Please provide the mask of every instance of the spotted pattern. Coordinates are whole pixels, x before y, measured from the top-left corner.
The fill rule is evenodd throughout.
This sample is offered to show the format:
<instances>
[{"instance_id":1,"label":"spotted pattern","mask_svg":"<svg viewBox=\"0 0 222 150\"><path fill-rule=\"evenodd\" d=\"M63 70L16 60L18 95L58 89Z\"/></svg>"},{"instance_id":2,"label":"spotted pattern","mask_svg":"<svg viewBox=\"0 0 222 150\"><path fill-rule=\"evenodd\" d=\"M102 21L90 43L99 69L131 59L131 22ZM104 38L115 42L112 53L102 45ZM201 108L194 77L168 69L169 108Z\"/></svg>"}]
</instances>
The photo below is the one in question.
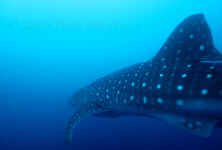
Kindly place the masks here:
<instances>
[{"instance_id":1,"label":"spotted pattern","mask_svg":"<svg viewBox=\"0 0 222 150\"><path fill-rule=\"evenodd\" d=\"M144 63L136 64L130 67L113 73L101 79L99 79L89 86L82 90L81 94L77 94L76 98L73 98L73 104L81 104L81 102L75 102L82 99L78 97L87 97L87 103L97 103L97 106L106 108L111 105L112 107L119 106L123 107L126 106L135 109L138 107L145 109L162 111L166 112L168 111L173 112L182 111L189 104L190 100L200 99L204 102L210 99L221 101L222 97L222 86L222 63L201 63L202 58L210 60L221 55L214 47L210 31L202 15L197 15L195 16L191 16L178 26L157 54L153 59ZM204 122L196 120L191 120L185 119L183 126L189 129L201 128L204 124Z\"/></svg>"},{"instance_id":2,"label":"spotted pattern","mask_svg":"<svg viewBox=\"0 0 222 150\"><path fill-rule=\"evenodd\" d=\"M209 87L216 83L215 72L217 64L201 64L199 60L203 57L216 55L219 52L212 51L213 44L212 43L212 38L210 34L209 29L202 16L196 16L196 18L192 17L186 20L181 24L179 26L171 36L157 55L150 61L144 63L140 63L126 69L116 72L93 84L96 88L94 94L102 100L104 96L104 103L110 104L108 101L114 101L120 103L130 105L137 104L150 105L161 104L170 105L174 103L166 101L172 100L172 98L160 98L164 95L174 95L175 99L174 102L178 107L184 107L187 96L191 98L205 97L207 98L213 94L215 95L222 96L221 89L219 89L213 93L212 92ZM147 102L149 98L150 103Z\"/></svg>"}]
</instances>

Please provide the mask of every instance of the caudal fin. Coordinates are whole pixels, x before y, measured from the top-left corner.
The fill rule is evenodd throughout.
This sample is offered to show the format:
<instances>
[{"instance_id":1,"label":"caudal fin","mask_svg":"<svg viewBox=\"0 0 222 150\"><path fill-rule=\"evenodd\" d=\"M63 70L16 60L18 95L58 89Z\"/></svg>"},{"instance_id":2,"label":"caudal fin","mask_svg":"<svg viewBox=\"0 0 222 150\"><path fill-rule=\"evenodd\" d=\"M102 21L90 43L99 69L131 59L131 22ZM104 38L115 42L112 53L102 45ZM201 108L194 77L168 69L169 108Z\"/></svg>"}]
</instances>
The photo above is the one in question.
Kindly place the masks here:
<instances>
[{"instance_id":1,"label":"caudal fin","mask_svg":"<svg viewBox=\"0 0 222 150\"><path fill-rule=\"evenodd\" d=\"M80 118L81 118L80 114L76 112L74 112L70 118L68 122L67 126L65 130L65 141L66 143L70 143L72 140L72 133L73 127L74 129L79 122L80 122Z\"/></svg>"}]
</instances>

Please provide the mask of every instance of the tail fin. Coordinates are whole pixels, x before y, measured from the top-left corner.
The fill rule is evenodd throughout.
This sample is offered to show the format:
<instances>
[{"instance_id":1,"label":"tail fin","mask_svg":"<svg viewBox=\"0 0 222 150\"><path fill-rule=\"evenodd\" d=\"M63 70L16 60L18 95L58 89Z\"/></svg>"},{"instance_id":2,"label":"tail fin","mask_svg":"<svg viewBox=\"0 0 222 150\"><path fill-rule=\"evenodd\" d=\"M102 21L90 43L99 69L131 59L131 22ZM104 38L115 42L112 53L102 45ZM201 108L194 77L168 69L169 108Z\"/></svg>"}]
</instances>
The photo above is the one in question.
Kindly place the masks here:
<instances>
[{"instance_id":1,"label":"tail fin","mask_svg":"<svg viewBox=\"0 0 222 150\"><path fill-rule=\"evenodd\" d=\"M99 112L99 108L97 111L94 106L95 105L90 104L92 105L86 105L83 107L78 108L77 111L75 111L72 115L69 120L66 128L65 129L65 140L67 144L71 143L72 139L72 132L73 130L82 119L83 118L85 118L97 112Z\"/></svg>"},{"instance_id":2,"label":"tail fin","mask_svg":"<svg viewBox=\"0 0 222 150\"><path fill-rule=\"evenodd\" d=\"M65 139L66 143L69 143L67 144L71 143L72 139L72 133L73 127L74 129L79 122L80 122L81 118L81 117L80 113L76 112L74 112L68 122L67 126L65 130Z\"/></svg>"}]
</instances>

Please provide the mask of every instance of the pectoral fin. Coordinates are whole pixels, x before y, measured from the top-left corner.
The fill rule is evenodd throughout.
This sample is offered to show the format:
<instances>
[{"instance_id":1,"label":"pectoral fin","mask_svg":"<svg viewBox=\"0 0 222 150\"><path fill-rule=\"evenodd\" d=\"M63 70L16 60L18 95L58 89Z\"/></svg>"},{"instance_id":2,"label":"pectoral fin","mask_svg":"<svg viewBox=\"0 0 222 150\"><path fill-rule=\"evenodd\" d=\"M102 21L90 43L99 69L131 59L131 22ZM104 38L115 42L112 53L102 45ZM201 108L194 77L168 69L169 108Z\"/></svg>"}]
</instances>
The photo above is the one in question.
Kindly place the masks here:
<instances>
[{"instance_id":1,"label":"pectoral fin","mask_svg":"<svg viewBox=\"0 0 222 150\"><path fill-rule=\"evenodd\" d=\"M195 135L197 135L203 137L209 137L211 135L214 128L217 122L216 120L212 120L200 118L194 118L177 115L171 114L155 114L154 116L157 118L166 122L169 124L171 124L184 129Z\"/></svg>"},{"instance_id":2,"label":"pectoral fin","mask_svg":"<svg viewBox=\"0 0 222 150\"><path fill-rule=\"evenodd\" d=\"M112 111L107 111L105 112L100 113L94 115L97 117L101 117L110 118L115 118L120 117L120 114L116 112Z\"/></svg>"}]
</instances>

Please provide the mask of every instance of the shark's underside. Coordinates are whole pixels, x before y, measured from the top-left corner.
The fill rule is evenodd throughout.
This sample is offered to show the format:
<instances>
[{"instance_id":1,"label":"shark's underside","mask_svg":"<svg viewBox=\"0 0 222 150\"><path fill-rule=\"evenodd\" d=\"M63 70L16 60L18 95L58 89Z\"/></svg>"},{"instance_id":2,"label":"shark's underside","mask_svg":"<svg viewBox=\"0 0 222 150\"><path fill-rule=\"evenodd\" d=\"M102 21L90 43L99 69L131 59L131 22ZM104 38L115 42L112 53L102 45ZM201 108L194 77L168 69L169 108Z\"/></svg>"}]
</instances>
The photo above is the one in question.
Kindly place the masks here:
<instances>
[{"instance_id":1,"label":"shark's underside","mask_svg":"<svg viewBox=\"0 0 222 150\"><path fill-rule=\"evenodd\" d=\"M121 116L130 115L153 117L165 121L169 123L188 130L195 134L205 137L209 136L216 125L220 126L222 118L222 59L221 54L214 46L210 30L206 21L202 14L198 14L189 17L182 22L174 31L160 50L157 55L150 60L113 73L103 78L97 80L89 86L81 89L75 93L70 101L74 108L74 112L69 121L66 131L67 142L71 140L72 130L82 118L92 115L100 117L111 117L113 118Z\"/></svg>"}]
</instances>

